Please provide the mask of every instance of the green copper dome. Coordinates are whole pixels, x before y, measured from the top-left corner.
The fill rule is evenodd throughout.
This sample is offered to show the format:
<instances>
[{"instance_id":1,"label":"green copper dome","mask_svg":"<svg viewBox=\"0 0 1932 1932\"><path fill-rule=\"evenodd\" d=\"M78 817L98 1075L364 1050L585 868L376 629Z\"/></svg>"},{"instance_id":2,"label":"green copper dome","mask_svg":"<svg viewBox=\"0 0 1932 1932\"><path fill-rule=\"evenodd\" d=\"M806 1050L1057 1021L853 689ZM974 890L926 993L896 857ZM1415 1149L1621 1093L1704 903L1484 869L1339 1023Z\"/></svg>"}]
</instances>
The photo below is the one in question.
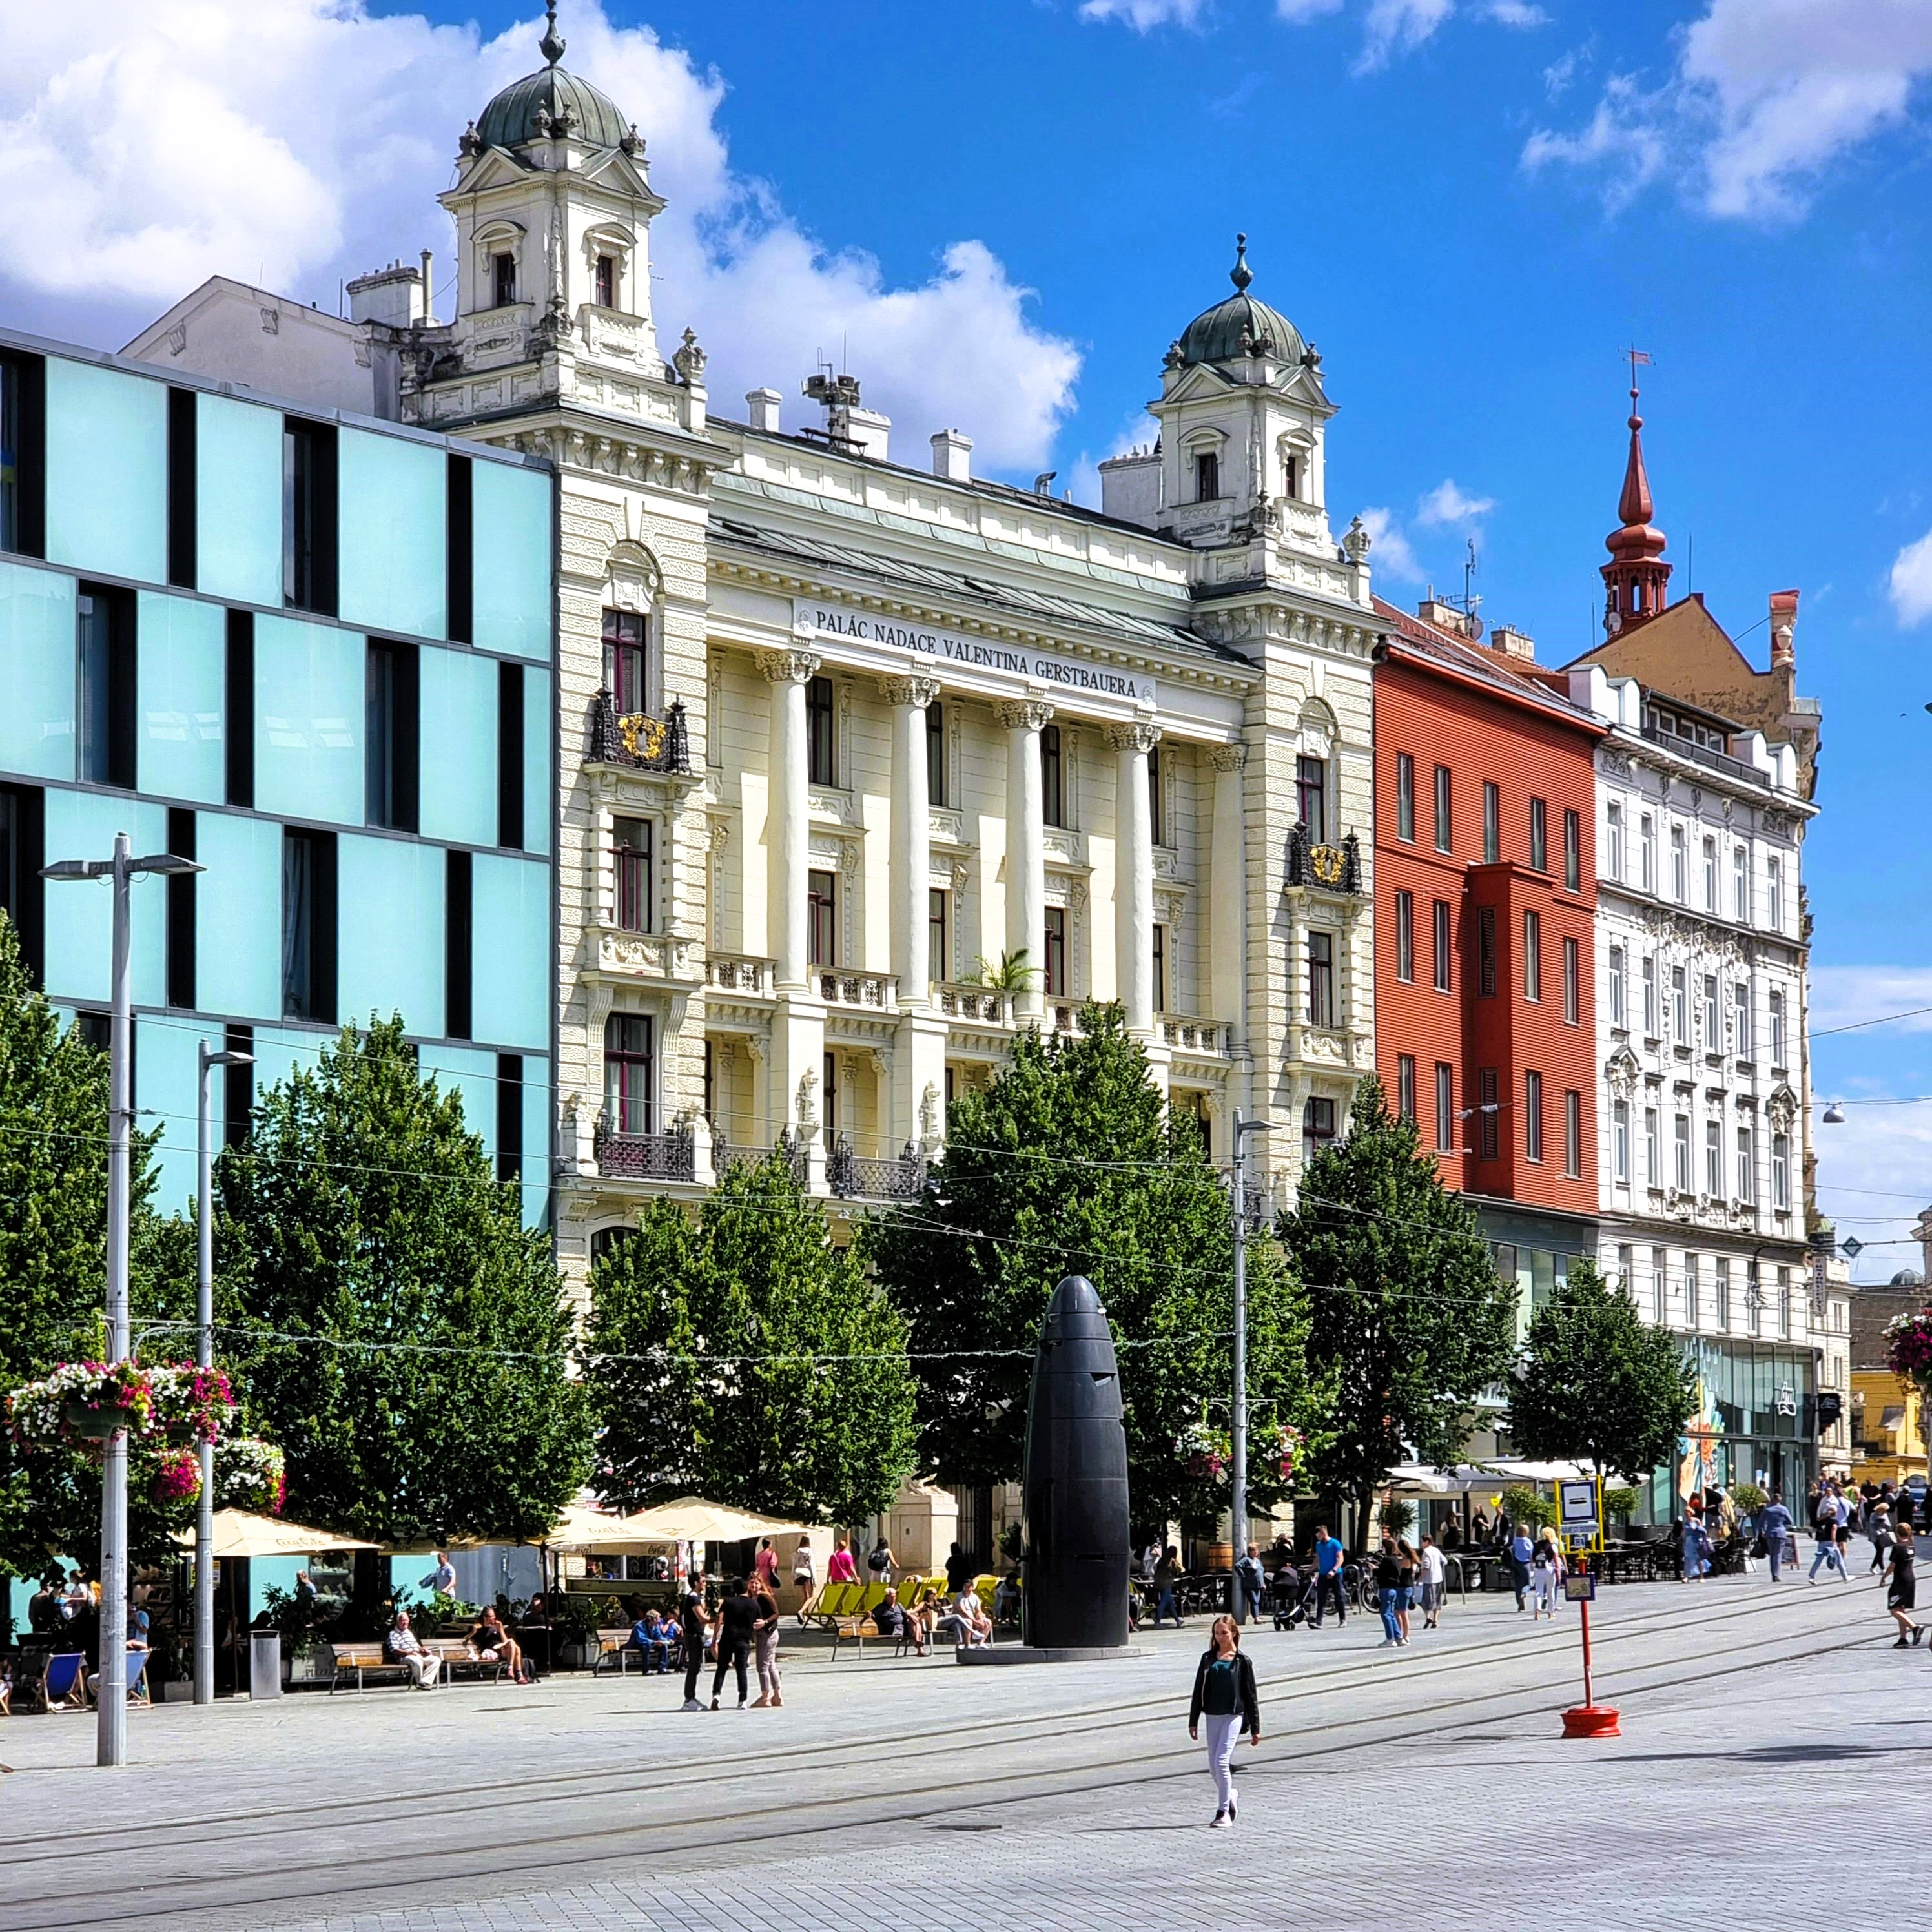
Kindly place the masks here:
<instances>
[{"instance_id":1,"label":"green copper dome","mask_svg":"<svg viewBox=\"0 0 1932 1932\"><path fill-rule=\"evenodd\" d=\"M1237 292L1196 316L1178 340L1179 361L1184 364L1219 363L1243 359L1248 352L1244 341L1267 344L1268 352L1276 359L1292 363L1302 358L1306 347L1299 332L1283 315L1247 292L1253 278L1245 260L1245 234L1238 236L1238 257L1230 276Z\"/></svg>"},{"instance_id":2,"label":"green copper dome","mask_svg":"<svg viewBox=\"0 0 1932 1932\"><path fill-rule=\"evenodd\" d=\"M614 147L626 141L629 125L614 103L598 90L558 65L566 44L556 31L554 4L548 8L548 28L539 47L548 64L502 90L489 103L476 126L476 138L482 145L512 150L567 130L571 137L596 147Z\"/></svg>"}]
</instances>

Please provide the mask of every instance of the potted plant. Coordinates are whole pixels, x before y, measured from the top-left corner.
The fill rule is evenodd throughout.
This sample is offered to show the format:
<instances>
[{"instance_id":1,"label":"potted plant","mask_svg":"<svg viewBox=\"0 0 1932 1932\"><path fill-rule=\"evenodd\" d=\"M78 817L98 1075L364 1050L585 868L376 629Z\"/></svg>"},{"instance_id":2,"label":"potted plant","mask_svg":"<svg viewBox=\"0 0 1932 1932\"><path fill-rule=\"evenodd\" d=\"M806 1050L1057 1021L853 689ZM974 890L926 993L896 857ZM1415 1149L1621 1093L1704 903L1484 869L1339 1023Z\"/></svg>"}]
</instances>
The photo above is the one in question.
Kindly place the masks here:
<instances>
[{"instance_id":1,"label":"potted plant","mask_svg":"<svg viewBox=\"0 0 1932 1932\"><path fill-rule=\"evenodd\" d=\"M1512 1523L1529 1526L1534 1530L1548 1529L1556 1522L1557 1511L1554 1500L1544 1496L1540 1490L1530 1485L1511 1485L1504 1489L1501 1502L1504 1514Z\"/></svg>"},{"instance_id":2,"label":"potted plant","mask_svg":"<svg viewBox=\"0 0 1932 1932\"><path fill-rule=\"evenodd\" d=\"M1404 1536L1414 1525L1416 1514L1414 1504L1407 1500L1390 1497L1383 1502L1380 1513L1382 1528L1399 1538Z\"/></svg>"},{"instance_id":3,"label":"potted plant","mask_svg":"<svg viewBox=\"0 0 1932 1932\"><path fill-rule=\"evenodd\" d=\"M604 1602L590 1592L566 1592L556 1604L553 1619L558 1631L559 1660L568 1668L584 1668L587 1663L594 1663L597 1633L604 1623Z\"/></svg>"},{"instance_id":4,"label":"potted plant","mask_svg":"<svg viewBox=\"0 0 1932 1932\"><path fill-rule=\"evenodd\" d=\"M264 1607L256 1619L256 1629L273 1629L280 1635L283 1680L287 1684L328 1681L332 1675L332 1660L326 1665L322 1658L326 1646L325 1620L319 1617L314 1601L271 1585L264 1590Z\"/></svg>"}]
</instances>

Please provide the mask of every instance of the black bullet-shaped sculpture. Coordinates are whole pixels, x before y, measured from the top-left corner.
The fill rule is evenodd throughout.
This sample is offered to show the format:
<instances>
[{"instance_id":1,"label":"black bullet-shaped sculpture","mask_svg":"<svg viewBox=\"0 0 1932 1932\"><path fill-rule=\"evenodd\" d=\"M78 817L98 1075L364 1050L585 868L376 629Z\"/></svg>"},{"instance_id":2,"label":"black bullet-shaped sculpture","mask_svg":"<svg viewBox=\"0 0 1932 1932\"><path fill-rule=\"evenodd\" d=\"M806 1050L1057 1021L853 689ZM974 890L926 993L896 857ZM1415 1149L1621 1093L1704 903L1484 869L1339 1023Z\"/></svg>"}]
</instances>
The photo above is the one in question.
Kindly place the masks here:
<instances>
[{"instance_id":1,"label":"black bullet-shaped sculpture","mask_svg":"<svg viewBox=\"0 0 1932 1932\"><path fill-rule=\"evenodd\" d=\"M1024 1466L1024 1642L1037 1649L1124 1646L1128 1639L1129 1498L1120 1379L1108 1318L1092 1283L1074 1274L1058 1283L1042 1325L1032 1378Z\"/></svg>"}]
</instances>

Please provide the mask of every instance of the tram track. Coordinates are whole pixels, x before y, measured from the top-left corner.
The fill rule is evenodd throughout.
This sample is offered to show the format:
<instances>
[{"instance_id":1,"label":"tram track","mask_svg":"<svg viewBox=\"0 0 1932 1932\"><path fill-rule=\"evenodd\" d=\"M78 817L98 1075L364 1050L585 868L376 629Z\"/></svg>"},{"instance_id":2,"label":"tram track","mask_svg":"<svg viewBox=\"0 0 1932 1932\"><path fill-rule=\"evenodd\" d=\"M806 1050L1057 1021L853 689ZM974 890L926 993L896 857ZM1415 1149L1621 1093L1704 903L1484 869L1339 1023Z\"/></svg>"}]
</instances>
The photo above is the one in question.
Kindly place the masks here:
<instances>
[{"instance_id":1,"label":"tram track","mask_svg":"<svg viewBox=\"0 0 1932 1932\"><path fill-rule=\"evenodd\" d=\"M754 1807L716 1800L665 1816L663 1798L718 1779L716 1765L694 1762L554 1776L538 1804L638 1797L638 1780L647 1778L652 1814L504 1845L393 1844L399 1825L393 1799L332 1800L240 1814L196 1835L190 1820L132 1828L87 1830L38 1863L37 1890L0 1899L0 1926L16 1932L124 1924L208 1924L212 1914L261 1913L265 1924L314 1906L316 1884L377 1902L398 1888L511 1884L531 1875L544 1880L648 1853L654 1866L716 1856L721 1841L740 1859L754 1849L765 1856L830 1832L942 1821L1198 1774L1198 1751L1178 1741L1123 1744L1123 1733L1174 1724L1176 1696L1171 1685L1155 1697L1124 1699L1026 1719L991 1718L946 1727L944 1778L910 1783L896 1744L933 1742L931 1730L782 1751L750 1752L732 1761L754 1789L778 1776L812 1781L860 1756L880 1774L840 1792L788 1795ZM1429 1738L1456 1728L1549 1716L1550 1692L1569 1684L1574 1633L1565 1628L1552 1642L1514 1636L1466 1646L1418 1670L1396 1665L1406 1682L1468 1670L1502 1652L1528 1670L1522 1680L1403 1708L1329 1716L1274 1737L1245 1762L1250 1774L1274 1779L1313 1760ZM1769 1598L1732 1608L1648 1614L1604 1630L1603 1646L1612 1648L1665 1628L1692 1634L1720 1625L1726 1642L1647 1665L1633 1660L1616 1694L1626 1700L1882 1640L1869 1625L1853 1636L1768 1627L1761 1614L1784 1606ZM1282 1708L1393 1681L1389 1670L1344 1666L1266 1678L1272 1730L1284 1729ZM1019 1752L1046 1740L1076 1748L1074 1762L960 1774L962 1756L987 1732ZM110 1888L100 1886L103 1835L137 1866L164 1851L196 1859L198 1870L152 1870ZM251 1845L321 1829L335 1843L332 1856L247 1863ZM532 1802L530 1780L461 1790L500 1822L505 1804ZM358 1832L380 1829L389 1841L362 1852L352 1843ZM462 1809L427 1814L462 1827ZM416 1791L412 1806L435 1805L440 1794ZM1104 1735L1109 1748L1095 1756L1090 1739Z\"/></svg>"}]
</instances>

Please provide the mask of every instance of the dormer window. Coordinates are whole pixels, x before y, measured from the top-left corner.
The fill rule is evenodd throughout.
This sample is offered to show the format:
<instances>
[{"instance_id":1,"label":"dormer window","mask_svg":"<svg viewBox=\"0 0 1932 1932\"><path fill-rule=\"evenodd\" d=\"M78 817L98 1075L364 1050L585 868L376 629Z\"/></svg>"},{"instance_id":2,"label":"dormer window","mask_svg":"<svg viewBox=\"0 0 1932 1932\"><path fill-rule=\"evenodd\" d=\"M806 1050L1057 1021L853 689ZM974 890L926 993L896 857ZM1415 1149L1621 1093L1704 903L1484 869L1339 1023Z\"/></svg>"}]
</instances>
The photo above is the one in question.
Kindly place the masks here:
<instances>
[{"instance_id":1,"label":"dormer window","mask_svg":"<svg viewBox=\"0 0 1932 1932\"><path fill-rule=\"evenodd\" d=\"M616 262L614 256L608 254L600 254L596 257L595 270L596 301L597 306L606 309L616 308Z\"/></svg>"},{"instance_id":2,"label":"dormer window","mask_svg":"<svg viewBox=\"0 0 1932 1932\"><path fill-rule=\"evenodd\" d=\"M1218 453L1210 452L1197 454L1194 459L1196 501L1209 502L1218 499L1220 494Z\"/></svg>"},{"instance_id":3,"label":"dormer window","mask_svg":"<svg viewBox=\"0 0 1932 1932\"><path fill-rule=\"evenodd\" d=\"M518 299L515 257L512 253L498 252L490 256L494 307L500 308L514 304Z\"/></svg>"}]
</instances>

